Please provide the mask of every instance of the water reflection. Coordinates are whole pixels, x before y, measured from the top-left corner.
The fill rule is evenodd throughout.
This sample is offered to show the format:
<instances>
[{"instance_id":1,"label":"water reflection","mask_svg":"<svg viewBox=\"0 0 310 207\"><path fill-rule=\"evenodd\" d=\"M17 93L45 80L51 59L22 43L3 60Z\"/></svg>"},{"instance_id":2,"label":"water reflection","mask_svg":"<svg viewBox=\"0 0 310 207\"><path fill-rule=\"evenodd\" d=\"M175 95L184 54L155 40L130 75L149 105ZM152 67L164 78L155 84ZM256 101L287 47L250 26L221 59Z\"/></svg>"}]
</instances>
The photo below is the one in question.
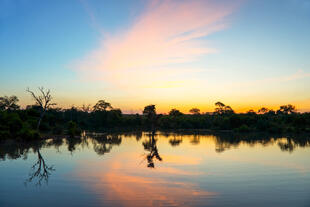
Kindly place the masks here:
<instances>
[{"instance_id":1,"label":"water reflection","mask_svg":"<svg viewBox=\"0 0 310 207\"><path fill-rule=\"evenodd\" d=\"M51 193L71 185L78 186L77 190L85 195L87 193L93 195L88 197L93 203L94 196L97 200L93 206L208 206L225 206L233 201L251 204L255 198L250 199L251 195L273 200L272 196L279 198L284 195L282 204L287 204L288 195L300 196L301 185L306 193L310 191L305 187L309 181L309 163L306 158L309 152L304 149L310 146L310 138L306 135L291 136L287 135L273 136L266 134L239 134L178 133L160 132L154 133L134 132L132 133L85 133L82 137L70 138L61 137L24 143L20 141L4 140L0 142L0 163L11 168L5 176L16 173L18 169L27 168L27 172L31 169L30 173L23 176L17 174L13 179L7 181L0 190L0 207L1 203L1 197L8 186L14 186L12 182L30 183L34 184L27 186L46 186L38 189L54 189ZM26 165L20 165L12 166L8 160L17 160L23 162L24 158ZM73 187L61 191L70 197ZM279 194L266 189L278 189ZM77 196L77 204L83 201ZM7 197L8 203L15 199ZM54 182L55 177L61 182ZM17 186L13 190L21 190ZM235 205L239 206L252 206L250 205ZM72 167L67 169L68 164Z\"/></svg>"},{"instance_id":2,"label":"water reflection","mask_svg":"<svg viewBox=\"0 0 310 207\"><path fill-rule=\"evenodd\" d=\"M118 145L120 145L122 141L122 139L121 135L117 134L113 134L109 135L105 134L94 134L91 136L91 140L93 147L94 151L99 155L103 155L110 152L113 146ZM86 140L85 138L84 140Z\"/></svg>"},{"instance_id":3,"label":"water reflection","mask_svg":"<svg viewBox=\"0 0 310 207\"><path fill-rule=\"evenodd\" d=\"M156 143L157 141L154 136L155 136L155 132L149 134L149 139L144 141L142 144L143 144L145 150L149 152L146 156L147 163L148 161L147 167L152 168L156 167L155 166L154 163L154 159L155 157L158 161L162 161L162 159L158 152L157 146Z\"/></svg>"},{"instance_id":4,"label":"water reflection","mask_svg":"<svg viewBox=\"0 0 310 207\"><path fill-rule=\"evenodd\" d=\"M25 184L33 182L35 182L36 187L37 186L41 186L43 181L46 185L48 182L49 177L54 170L55 172L55 168L53 166L49 166L41 155L40 150L37 150L37 158L38 156L36 163L32 166L32 170L29 175L29 177L26 181Z\"/></svg>"},{"instance_id":5,"label":"water reflection","mask_svg":"<svg viewBox=\"0 0 310 207\"><path fill-rule=\"evenodd\" d=\"M37 153L37 160L32 167L33 172L30 175L28 182L32 182L36 177L38 184L41 184L43 180L47 182L51 172L55 170L54 167L47 164L40 151L41 148L45 147L49 148L54 147L58 153L61 146L65 146L69 152L74 153L78 147L92 148L94 152L101 156L111 151L114 146L119 146L122 142L122 138L133 137L138 141L142 140L143 132L136 132L132 133L115 134L98 133L84 134L83 136L74 138L61 138L42 140L30 142L20 142L11 140L7 140L0 142L0 160L24 158L22 159L26 159L29 152ZM310 139L307 135L289 136L276 138L273 136L261 134L243 135L221 134L212 135L204 134L197 134L193 135L190 135L190 143L196 145L200 143L200 139L204 139L206 137L214 139L215 147L215 151L219 153L223 152L232 148L236 148L241 144L246 144L250 146L260 145L265 146L276 144L282 151L286 151L292 153L296 148L301 147L301 148L310 146ZM188 134L184 133L165 133L146 133L145 136L149 137L142 142L144 150L147 151L144 158L147 162L147 167L151 168L155 167L154 160L162 161L157 144L157 137L161 136L168 138L170 146L177 147L183 142L184 137L188 138Z\"/></svg>"},{"instance_id":6,"label":"water reflection","mask_svg":"<svg viewBox=\"0 0 310 207\"><path fill-rule=\"evenodd\" d=\"M181 139L183 138L177 138L176 135L173 135L173 138L169 139L169 142L171 146L177 146L181 144L183 140Z\"/></svg>"},{"instance_id":7,"label":"water reflection","mask_svg":"<svg viewBox=\"0 0 310 207\"><path fill-rule=\"evenodd\" d=\"M189 138L192 145L199 145L201 139L210 138L214 139L216 152L220 153L232 148L236 148L241 144L246 144L250 146L260 145L265 146L276 144L282 151L293 152L297 147L301 148L310 147L310 135L289 135L273 136L266 134L241 134L237 135L228 133L224 134L194 134L194 135L186 133L166 133L144 133L149 138L142 142L144 150L148 151L148 155L147 155L149 163L155 163L151 160L155 158L160 161L162 160L161 156L159 155L157 143L157 137L167 138L171 146L176 147L180 145L183 141L184 137ZM56 138L27 142L11 140L4 140L0 142L0 160L12 159L16 159L20 158L27 159L27 154L33 152L38 153L41 148L46 147L48 148L53 147L58 151L61 146L67 146L67 150L72 153L75 152L78 147L87 148L92 147L95 152L99 155L103 155L110 152L114 146L119 146L122 142L122 138L133 137L139 142L142 138L144 132L135 132L131 133L115 133L111 134L103 133L95 133L85 134L81 137L69 138Z\"/></svg>"},{"instance_id":8,"label":"water reflection","mask_svg":"<svg viewBox=\"0 0 310 207\"><path fill-rule=\"evenodd\" d=\"M135 137L138 142L142 137L142 132L136 132L132 133L115 134L98 133L84 134L84 136L72 138L60 138L43 140L28 142L20 142L11 140L7 140L0 142L0 160L11 159L16 159L21 157L26 160L29 152L38 152L38 162L43 161L44 164L44 160L39 150L43 147L54 147L58 152L60 146L66 145L69 152L73 153L79 147L85 147L92 146L94 151L99 155L103 155L110 152L114 146L119 146L122 142L122 137ZM219 153L232 148L236 148L243 143L251 146L258 145L265 146L272 145L276 143L282 151L292 152L299 147L310 147L310 137L306 135L300 135L281 137L282 136L276 137L264 134L241 135L225 134L210 135L208 134L195 134L190 136L190 143L194 145L200 144L200 138L212 137L215 141L215 151ZM145 151L149 151L145 158L148 162L148 167L154 167L154 158L160 161L163 161L158 151L156 136L160 136L163 135L169 139L169 144L174 147L179 146L183 139L188 134L166 133L162 134L148 133L144 134L149 138L142 142Z\"/></svg>"},{"instance_id":9,"label":"water reflection","mask_svg":"<svg viewBox=\"0 0 310 207\"><path fill-rule=\"evenodd\" d=\"M170 168L164 168L164 167L157 171L150 171L145 168L140 168L134 163L129 161L135 156L134 152L133 154L121 154L116 161L106 163L97 167L98 172L92 175L95 179L100 181L92 186L95 193L106 194L106 198L101 202L104 203L108 200L115 201L114 205L129 206L142 206L146 207L151 206L192 206L196 202L201 201L200 199L212 198L219 194L216 192L211 192L201 189L197 184L186 181L178 181L164 176L168 173L178 178L177 171L170 171ZM82 177L88 176L82 172L78 177ZM191 176L191 174L186 174L187 176Z\"/></svg>"}]
</instances>

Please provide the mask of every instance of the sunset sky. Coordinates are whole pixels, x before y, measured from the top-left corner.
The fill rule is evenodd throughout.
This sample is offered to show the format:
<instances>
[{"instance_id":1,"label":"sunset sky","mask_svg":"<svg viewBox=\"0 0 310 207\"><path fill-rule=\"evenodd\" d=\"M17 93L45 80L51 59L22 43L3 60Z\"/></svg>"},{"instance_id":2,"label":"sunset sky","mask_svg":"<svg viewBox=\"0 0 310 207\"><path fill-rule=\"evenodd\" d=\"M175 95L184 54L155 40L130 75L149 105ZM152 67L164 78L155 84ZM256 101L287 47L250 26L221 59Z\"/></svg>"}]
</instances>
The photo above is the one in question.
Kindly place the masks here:
<instances>
[{"instance_id":1,"label":"sunset sky","mask_svg":"<svg viewBox=\"0 0 310 207\"><path fill-rule=\"evenodd\" d=\"M167 113L172 107L187 113L191 107L199 107L202 112L213 111L215 102L220 101L230 106L238 112L242 112L252 109L256 110L263 106L275 109L280 105L293 104L301 111L310 111L310 0L148 0L23 0L0 0L0 96L18 95L22 106L34 103L26 91L27 87L34 90L39 86L51 89L55 102L61 107L81 106L83 104L95 104L97 100L104 99L125 113L141 112L146 104L156 104L158 112Z\"/></svg>"}]
</instances>

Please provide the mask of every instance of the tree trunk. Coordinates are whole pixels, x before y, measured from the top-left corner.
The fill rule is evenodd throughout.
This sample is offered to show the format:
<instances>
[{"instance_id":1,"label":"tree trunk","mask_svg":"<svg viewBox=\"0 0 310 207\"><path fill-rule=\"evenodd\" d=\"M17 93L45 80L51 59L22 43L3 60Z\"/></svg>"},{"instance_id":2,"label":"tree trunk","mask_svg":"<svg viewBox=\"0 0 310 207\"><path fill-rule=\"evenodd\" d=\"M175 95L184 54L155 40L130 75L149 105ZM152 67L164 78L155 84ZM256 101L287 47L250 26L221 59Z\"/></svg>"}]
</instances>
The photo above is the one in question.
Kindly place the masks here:
<instances>
[{"instance_id":1,"label":"tree trunk","mask_svg":"<svg viewBox=\"0 0 310 207\"><path fill-rule=\"evenodd\" d=\"M43 111L40 116L40 117L38 121L37 128L36 128L38 132L39 130L39 128L43 117L45 113L45 111Z\"/></svg>"}]
</instances>

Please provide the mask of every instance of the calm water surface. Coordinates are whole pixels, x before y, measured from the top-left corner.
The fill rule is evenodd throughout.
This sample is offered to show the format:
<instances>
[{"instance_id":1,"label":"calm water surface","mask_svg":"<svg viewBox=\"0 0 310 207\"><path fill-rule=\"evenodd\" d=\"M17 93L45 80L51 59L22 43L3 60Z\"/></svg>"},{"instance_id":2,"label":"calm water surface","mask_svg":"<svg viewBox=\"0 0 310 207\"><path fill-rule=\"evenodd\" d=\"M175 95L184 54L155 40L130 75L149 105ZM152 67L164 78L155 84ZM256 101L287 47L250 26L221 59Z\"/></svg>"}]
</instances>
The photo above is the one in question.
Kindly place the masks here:
<instances>
[{"instance_id":1,"label":"calm water surface","mask_svg":"<svg viewBox=\"0 0 310 207\"><path fill-rule=\"evenodd\" d=\"M94 134L72 139L52 139L25 144L12 141L0 142L0 207L27 206L31 207L42 206L145 206L273 206L310 206L310 137L270 137L261 135L249 136L218 135L168 134L159 132L154 136L144 133L136 133L107 135Z\"/></svg>"}]
</instances>

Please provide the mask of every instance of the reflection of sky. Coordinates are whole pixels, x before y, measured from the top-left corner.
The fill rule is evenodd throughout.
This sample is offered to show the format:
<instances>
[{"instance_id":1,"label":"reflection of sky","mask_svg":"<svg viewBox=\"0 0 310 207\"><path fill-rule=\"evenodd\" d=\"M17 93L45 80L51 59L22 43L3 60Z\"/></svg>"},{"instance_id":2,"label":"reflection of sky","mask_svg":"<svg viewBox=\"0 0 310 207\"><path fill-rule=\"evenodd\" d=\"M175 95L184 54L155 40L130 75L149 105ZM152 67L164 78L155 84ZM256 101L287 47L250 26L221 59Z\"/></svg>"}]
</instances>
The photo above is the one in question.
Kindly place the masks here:
<instances>
[{"instance_id":1,"label":"reflection of sky","mask_svg":"<svg viewBox=\"0 0 310 207\"><path fill-rule=\"evenodd\" d=\"M1 169L0 202L12 205L22 201L28 203L32 206L41 206L43 201L46 205L55 205L61 201L64 207L70 204L76 206L107 206L111 205L122 206L253 206L302 206L309 201L308 197L310 190L310 177L309 148L296 148L292 153L281 151L276 140L267 145L242 143L237 146L231 146L220 153L216 151L219 145L214 136L198 136L184 135L180 136L158 137L157 146L159 154L164 159L160 162L156 160L154 169L147 168L145 157L146 152L141 143L149 137L144 135L138 142L134 137L123 137L121 145L113 145L111 152L100 156L94 152L93 147L95 142L91 141L81 146L76 146L76 151L68 153L66 145L61 146L58 153L53 147L41 149L41 154L49 165L54 165L56 170L51 176L48 185L37 188L30 184L24 187L23 183L31 166L36 161L36 155L30 154L27 160L0 161L0 165L6 167ZM171 146L169 140L174 138L183 140L178 146ZM14 199L10 196L14 193Z\"/></svg>"}]
</instances>

